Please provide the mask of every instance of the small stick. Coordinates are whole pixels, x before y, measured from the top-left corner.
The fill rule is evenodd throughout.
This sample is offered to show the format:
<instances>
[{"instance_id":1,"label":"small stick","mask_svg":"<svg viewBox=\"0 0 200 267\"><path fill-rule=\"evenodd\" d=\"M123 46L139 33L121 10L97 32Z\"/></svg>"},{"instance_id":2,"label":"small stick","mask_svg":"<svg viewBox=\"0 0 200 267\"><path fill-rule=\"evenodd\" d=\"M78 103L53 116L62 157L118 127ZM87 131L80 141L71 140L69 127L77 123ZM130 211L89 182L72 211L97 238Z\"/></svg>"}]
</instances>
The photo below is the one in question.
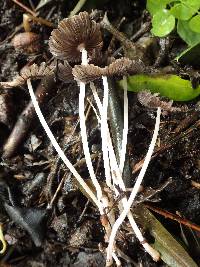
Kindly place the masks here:
<instances>
[{"instance_id":1,"label":"small stick","mask_svg":"<svg viewBox=\"0 0 200 267\"><path fill-rule=\"evenodd\" d=\"M67 175L66 173L65 176L64 174L57 188L55 193L54 194L53 198L52 198L50 203L47 207L47 209L51 209L56 198L63 185Z\"/></svg>"},{"instance_id":2,"label":"small stick","mask_svg":"<svg viewBox=\"0 0 200 267\"><path fill-rule=\"evenodd\" d=\"M31 100L20 115L10 135L3 148L3 153L2 157L5 158L9 158L13 156L16 152L16 151L20 144L24 141L35 117L35 110ZM40 104L44 104L49 99L50 93L52 90L55 83L54 81L54 77L53 76L49 76L44 78L43 78L38 87L37 86L36 95L37 99Z\"/></svg>"},{"instance_id":3,"label":"small stick","mask_svg":"<svg viewBox=\"0 0 200 267\"><path fill-rule=\"evenodd\" d=\"M168 218L175 221L179 222L179 223L189 227L190 228L199 232L200 232L200 226L197 225L186 219L184 219L179 216L165 210L155 207L153 207L153 206L149 204L145 204L146 207L165 217L166 218Z\"/></svg>"},{"instance_id":4,"label":"small stick","mask_svg":"<svg viewBox=\"0 0 200 267\"><path fill-rule=\"evenodd\" d=\"M125 48L129 50L130 49L134 51L135 51L136 47L135 47L134 43L133 43L121 32L116 29L109 21L107 15L107 13L105 13L104 17L100 24L101 24L101 26L115 36L115 38L123 44Z\"/></svg>"},{"instance_id":5,"label":"small stick","mask_svg":"<svg viewBox=\"0 0 200 267\"><path fill-rule=\"evenodd\" d=\"M135 42L137 40L147 32L150 30L151 26L151 22L148 22L144 23L138 31L132 36L131 35L130 41ZM114 52L112 56L115 57L120 53L123 48L122 46L120 47Z\"/></svg>"},{"instance_id":6,"label":"small stick","mask_svg":"<svg viewBox=\"0 0 200 267\"><path fill-rule=\"evenodd\" d=\"M25 14L26 18L27 20L27 18L32 20L40 24L42 24L51 28L55 28L55 25L51 22L43 18L30 15L31 14Z\"/></svg>"},{"instance_id":7,"label":"small stick","mask_svg":"<svg viewBox=\"0 0 200 267\"><path fill-rule=\"evenodd\" d=\"M11 0L18 5L27 12L34 16L36 16L36 13L34 12L26 6L17 0Z\"/></svg>"}]
</instances>

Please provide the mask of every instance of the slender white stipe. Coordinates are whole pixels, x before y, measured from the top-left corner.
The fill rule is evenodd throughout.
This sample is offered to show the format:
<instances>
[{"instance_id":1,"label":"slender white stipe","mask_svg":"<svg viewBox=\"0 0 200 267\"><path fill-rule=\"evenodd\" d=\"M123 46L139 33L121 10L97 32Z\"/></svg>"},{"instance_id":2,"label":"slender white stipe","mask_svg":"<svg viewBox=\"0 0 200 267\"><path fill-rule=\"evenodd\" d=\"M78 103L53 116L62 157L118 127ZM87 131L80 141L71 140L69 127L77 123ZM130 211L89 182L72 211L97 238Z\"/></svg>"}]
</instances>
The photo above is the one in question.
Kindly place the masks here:
<instances>
[{"instance_id":1,"label":"slender white stipe","mask_svg":"<svg viewBox=\"0 0 200 267\"><path fill-rule=\"evenodd\" d=\"M109 244L107 250L107 259L108 263L111 260L112 256L112 252L116 235L119 228L123 222L125 218L129 212L132 204L138 191L149 164L156 142L158 134L160 122L161 108L157 108L157 114L154 132L153 135L147 154L142 168L137 179L130 196L125 206L123 211L118 218L113 226L112 231L110 237ZM146 250L155 260L159 257L159 253L156 254L158 255L151 255L153 254L151 253L156 251L152 249L148 243L145 243L144 246Z\"/></svg>"},{"instance_id":2,"label":"slender white stipe","mask_svg":"<svg viewBox=\"0 0 200 267\"><path fill-rule=\"evenodd\" d=\"M31 98L37 115L40 121L40 122L43 127L53 146L57 152L60 157L63 161L67 167L72 173L79 183L97 206L98 207L100 207L100 203L99 202L94 194L78 173L74 167L68 159L64 153L56 140L47 123L41 111L38 103L34 94L32 86L30 79L28 79L27 82L28 87Z\"/></svg>"}]
</instances>

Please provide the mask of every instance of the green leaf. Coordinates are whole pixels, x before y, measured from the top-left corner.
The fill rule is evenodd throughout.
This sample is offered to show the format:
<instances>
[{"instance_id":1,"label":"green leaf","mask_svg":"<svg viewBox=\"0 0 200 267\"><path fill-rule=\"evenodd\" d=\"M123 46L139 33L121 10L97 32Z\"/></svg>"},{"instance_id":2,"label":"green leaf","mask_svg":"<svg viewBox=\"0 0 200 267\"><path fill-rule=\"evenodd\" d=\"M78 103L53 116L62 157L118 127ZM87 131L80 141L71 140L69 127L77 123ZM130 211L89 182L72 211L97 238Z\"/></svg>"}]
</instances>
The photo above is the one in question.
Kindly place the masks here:
<instances>
[{"instance_id":1,"label":"green leaf","mask_svg":"<svg viewBox=\"0 0 200 267\"><path fill-rule=\"evenodd\" d=\"M186 21L178 20L177 29L177 31L180 37L190 46L192 46L200 42L200 33L197 33L193 31L191 31L191 29L189 25L189 21Z\"/></svg>"},{"instance_id":2,"label":"green leaf","mask_svg":"<svg viewBox=\"0 0 200 267\"><path fill-rule=\"evenodd\" d=\"M147 229L154 238L155 239L154 244L153 243L155 249L161 254L161 259L168 265L166 266L175 267L197 267L197 265L189 255L186 251L176 240L164 227L149 210L145 207L141 205L133 212L137 215L138 221L141 225Z\"/></svg>"},{"instance_id":3,"label":"green leaf","mask_svg":"<svg viewBox=\"0 0 200 267\"><path fill-rule=\"evenodd\" d=\"M151 13L149 14L153 15L159 11L160 10L165 8L167 4L171 2L171 0L147 0L147 2L146 9Z\"/></svg>"},{"instance_id":4,"label":"green leaf","mask_svg":"<svg viewBox=\"0 0 200 267\"><path fill-rule=\"evenodd\" d=\"M170 33L174 28L175 26L175 20L174 16L170 14L170 13L167 9L163 9L159 11L153 16L152 23L152 28L151 32L156 36L163 37Z\"/></svg>"},{"instance_id":5,"label":"green leaf","mask_svg":"<svg viewBox=\"0 0 200 267\"><path fill-rule=\"evenodd\" d=\"M200 86L199 86L195 89L193 89L193 88L190 81L188 80L183 79L176 75L170 75L137 75L129 76L127 79L128 87L128 91L138 92L141 91L148 90L153 93L158 93L162 96L168 97L170 100L179 101L188 101L193 99L200 95ZM121 82L122 84L121 80L119 83L121 88L123 88Z\"/></svg>"},{"instance_id":6,"label":"green leaf","mask_svg":"<svg viewBox=\"0 0 200 267\"><path fill-rule=\"evenodd\" d=\"M200 1L198 0L184 0L184 2L186 5L196 9L197 12L200 7Z\"/></svg>"},{"instance_id":7,"label":"green leaf","mask_svg":"<svg viewBox=\"0 0 200 267\"><path fill-rule=\"evenodd\" d=\"M193 17L189 22L189 27L190 27L192 31L199 33L200 33L200 15L197 15Z\"/></svg>"},{"instance_id":8,"label":"green leaf","mask_svg":"<svg viewBox=\"0 0 200 267\"><path fill-rule=\"evenodd\" d=\"M196 13L196 9L188 7L189 6L184 5L184 3L180 3L175 5L170 9L170 13L176 18L182 20L187 20L191 18L194 13Z\"/></svg>"}]
</instances>

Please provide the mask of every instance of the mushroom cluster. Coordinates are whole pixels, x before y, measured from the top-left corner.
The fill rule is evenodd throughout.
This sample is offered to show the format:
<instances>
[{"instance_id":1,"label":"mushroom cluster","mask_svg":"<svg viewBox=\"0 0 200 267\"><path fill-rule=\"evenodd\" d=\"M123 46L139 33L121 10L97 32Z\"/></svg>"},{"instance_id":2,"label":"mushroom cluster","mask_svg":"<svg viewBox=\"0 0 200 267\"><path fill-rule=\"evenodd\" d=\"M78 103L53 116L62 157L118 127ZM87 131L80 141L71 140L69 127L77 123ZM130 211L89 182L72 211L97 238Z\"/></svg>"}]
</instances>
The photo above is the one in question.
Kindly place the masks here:
<instances>
[{"instance_id":1,"label":"mushroom cluster","mask_svg":"<svg viewBox=\"0 0 200 267\"><path fill-rule=\"evenodd\" d=\"M121 147L120 162L117 161L115 152L113 147L112 140L108 125L108 113L109 89L107 77L114 76L124 76L144 71L144 66L141 61L136 62L127 58L115 59L110 65L103 67L92 65L87 62L95 62L101 51L103 44L101 32L99 24L92 20L87 12L82 12L72 17L62 20L59 24L57 29L53 30L49 42L49 48L54 57L62 61L58 63L58 77L65 82L71 82L73 79L77 81L80 88L79 99L79 111L81 135L84 153L86 162L91 180L95 188L96 192L94 193L77 172L65 155L56 140L49 128L41 112L38 104L34 95L30 80L28 80L28 85L29 91L39 118L47 134L56 150L66 165L67 166L98 208L101 215L103 225L105 229L105 234L106 240L109 244L107 250L107 266L111 266L113 258L117 265L120 266L115 239L118 230L127 215L134 232L145 249L155 260L159 260L159 253L152 248L145 240L131 213L130 208L134 200L145 173L155 145L159 127L160 111L158 107L155 130L151 144L143 167L134 186L129 199L124 195L119 204L119 218L116 220L117 213L112 209L113 203L119 196L120 191L126 191L125 185L122 177L126 152L127 137L128 129L128 104L126 79L124 79L124 125L123 138ZM88 144L86 127L84 109L84 104L86 87L86 83L89 83L95 100L97 105L98 111L95 110L98 122L101 126L102 149L105 173L105 179L107 187L114 193L112 197L108 196L102 188L96 177L92 162ZM103 101L102 104L93 81L97 79L102 79L103 83Z\"/></svg>"},{"instance_id":2,"label":"mushroom cluster","mask_svg":"<svg viewBox=\"0 0 200 267\"><path fill-rule=\"evenodd\" d=\"M102 53L103 42L101 33L100 24L91 19L87 12L82 12L78 14L63 20L59 23L58 28L53 30L49 42L49 48L55 59L59 60L56 68L54 63L49 66L43 63L39 66L35 64L27 68L11 82L0 82L0 88L9 88L22 85L27 81L29 91L35 110L44 129L52 144L60 157L89 197L98 208L101 216L101 222L105 230L105 239L108 243L107 254L107 266L111 266L113 258L118 266L120 266L115 239L118 229L125 219L126 215L135 234L145 249L152 257L156 262L159 258L159 253L155 250L147 243L135 221L133 215L130 210L131 206L134 201L144 176L153 152L159 128L161 110L158 106L155 129L153 136L145 161L128 200L125 193L118 205L118 213L113 208L113 204L119 196L121 192L125 192L126 188L123 179L123 173L126 151L128 128L128 108L127 85L125 75L140 73L145 71L145 66L140 60L136 61L125 58L115 59L107 66L97 66L89 63L99 62L99 58ZM65 83L77 82L80 88L79 99L79 111L81 135L84 154L90 177L96 192L91 189L79 174L62 150L50 129L41 111L37 100L34 94L30 79L41 78L50 75L54 75L56 69L57 77ZM113 194L108 196L101 186L96 177L94 168L92 162L88 144L84 108L84 104L86 89L86 83L89 83L98 111L93 106L98 122L101 127L101 132L103 159L105 172L105 179L106 185ZM124 76L123 82L124 86L124 126L119 163L113 147L113 143L108 125L108 113L109 89L107 77ZM102 79L103 95L103 103L99 98L94 81L97 79ZM140 95L141 102L144 95ZM119 212L118 220L116 219Z\"/></svg>"}]
</instances>

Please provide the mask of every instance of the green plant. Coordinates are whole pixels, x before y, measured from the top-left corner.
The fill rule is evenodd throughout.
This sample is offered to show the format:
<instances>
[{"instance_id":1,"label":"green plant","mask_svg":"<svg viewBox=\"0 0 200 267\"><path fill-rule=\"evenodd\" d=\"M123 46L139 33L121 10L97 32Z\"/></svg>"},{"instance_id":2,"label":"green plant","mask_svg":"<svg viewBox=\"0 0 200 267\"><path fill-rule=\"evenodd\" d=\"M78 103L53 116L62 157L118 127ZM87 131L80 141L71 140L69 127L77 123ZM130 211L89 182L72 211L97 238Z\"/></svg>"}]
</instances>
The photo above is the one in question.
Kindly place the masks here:
<instances>
[{"instance_id":1,"label":"green plant","mask_svg":"<svg viewBox=\"0 0 200 267\"><path fill-rule=\"evenodd\" d=\"M146 7L152 16L152 28L151 32L156 36L163 37L167 35L174 30L174 29L177 24L177 32L182 39L190 46L194 45L200 42L200 0L180 0L176 1L170 0L147 0L147 4Z\"/></svg>"}]
</instances>

